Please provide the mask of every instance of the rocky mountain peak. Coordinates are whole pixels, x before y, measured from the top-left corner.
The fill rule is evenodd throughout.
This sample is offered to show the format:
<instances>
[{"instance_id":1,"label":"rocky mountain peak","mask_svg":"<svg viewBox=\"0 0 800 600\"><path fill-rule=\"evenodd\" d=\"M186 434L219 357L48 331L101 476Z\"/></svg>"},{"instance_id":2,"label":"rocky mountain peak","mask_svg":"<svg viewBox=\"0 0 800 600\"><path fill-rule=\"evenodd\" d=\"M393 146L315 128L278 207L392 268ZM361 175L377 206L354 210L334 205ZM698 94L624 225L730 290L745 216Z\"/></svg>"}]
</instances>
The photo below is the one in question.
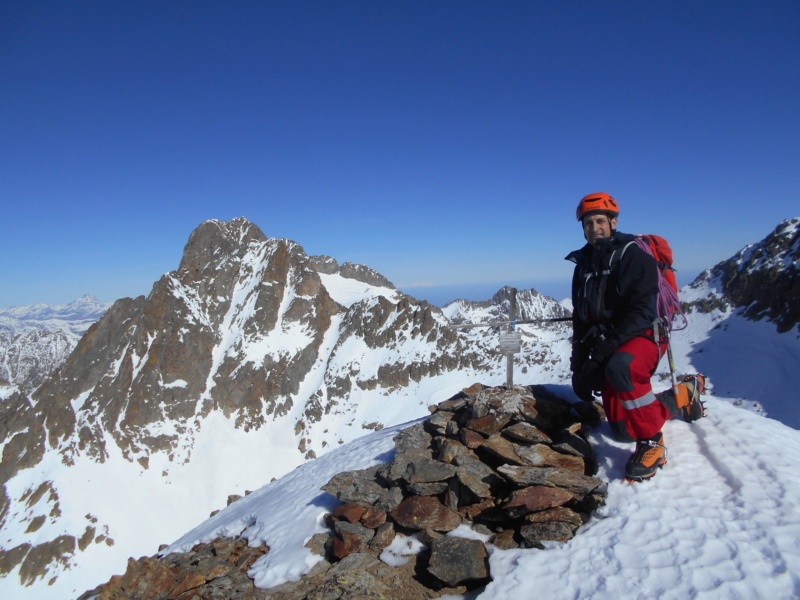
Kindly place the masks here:
<instances>
[{"instance_id":1,"label":"rocky mountain peak","mask_svg":"<svg viewBox=\"0 0 800 600\"><path fill-rule=\"evenodd\" d=\"M239 217L227 222L216 220L209 220L202 223L192 232L184 249L183 255L178 270L186 269L195 273L205 265L217 263L247 250L251 242L264 242L267 238L260 228L243 217Z\"/></svg>"},{"instance_id":2,"label":"rocky mountain peak","mask_svg":"<svg viewBox=\"0 0 800 600\"><path fill-rule=\"evenodd\" d=\"M689 287L693 291L709 288L710 292L706 297L695 299L686 306L690 310L706 311L726 305L742 309L745 316L753 320L767 319L775 323L779 332L789 331L800 323L800 232L800 218L793 218L783 222L760 242L746 246L734 256L701 273Z\"/></svg>"},{"instance_id":3,"label":"rocky mountain peak","mask_svg":"<svg viewBox=\"0 0 800 600\"><path fill-rule=\"evenodd\" d=\"M461 299L447 304L442 309L444 314L454 323L476 323L505 320L509 317L512 291L512 286L505 286L496 292L490 300L484 301L470 301ZM524 290L517 290L516 295L517 310L516 317L520 320L528 320L567 317L570 313L559 302L552 298L542 295L535 288Z\"/></svg>"}]
</instances>

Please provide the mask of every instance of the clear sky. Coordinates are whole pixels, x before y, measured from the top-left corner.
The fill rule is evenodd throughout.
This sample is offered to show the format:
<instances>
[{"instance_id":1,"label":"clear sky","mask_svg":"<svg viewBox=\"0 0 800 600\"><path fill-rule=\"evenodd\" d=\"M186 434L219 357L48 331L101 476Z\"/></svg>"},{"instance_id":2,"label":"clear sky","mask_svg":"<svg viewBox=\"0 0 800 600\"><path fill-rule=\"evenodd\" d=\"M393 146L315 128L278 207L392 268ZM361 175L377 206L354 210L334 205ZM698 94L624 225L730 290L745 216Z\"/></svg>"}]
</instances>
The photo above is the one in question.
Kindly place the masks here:
<instances>
[{"instance_id":1,"label":"clear sky","mask_svg":"<svg viewBox=\"0 0 800 600\"><path fill-rule=\"evenodd\" d=\"M291 238L307 251L370 266L416 297L431 299L469 289L481 299L506 283L564 297L571 268L562 258L584 242L573 214L580 196L597 191L610 192L621 204L620 231L661 233L673 244L681 283L769 233L781 220L800 215L800 1L618 1L330 0L236 1L1 0L0 15L0 307L37 303L64 304L88 292L105 301L148 293L161 274L176 268L190 232L204 220L248 217L269 236Z\"/></svg>"}]
</instances>

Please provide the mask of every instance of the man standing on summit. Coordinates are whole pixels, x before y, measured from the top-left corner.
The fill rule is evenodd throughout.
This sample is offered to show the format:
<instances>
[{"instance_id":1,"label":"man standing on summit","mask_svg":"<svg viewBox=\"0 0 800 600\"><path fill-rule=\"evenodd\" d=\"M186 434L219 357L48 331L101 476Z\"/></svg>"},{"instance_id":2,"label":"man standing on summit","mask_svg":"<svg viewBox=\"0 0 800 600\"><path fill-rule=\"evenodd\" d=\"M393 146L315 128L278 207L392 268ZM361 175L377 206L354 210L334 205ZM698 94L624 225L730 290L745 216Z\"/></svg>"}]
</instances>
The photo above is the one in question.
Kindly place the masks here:
<instances>
[{"instance_id":1,"label":"man standing on summit","mask_svg":"<svg viewBox=\"0 0 800 600\"><path fill-rule=\"evenodd\" d=\"M621 441L636 441L636 447L626 466L627 479L639 481L652 477L667 460L661 430L672 411L653 392L650 380L667 346L667 341L654 325L657 321L658 273L655 259L640 248L632 235L616 231L619 212L618 202L605 192L585 196L578 205L576 216L581 223L587 244L565 258L575 263L572 287L573 311L573 334L571 363L573 388L579 399L593 401L593 392L601 392L604 408L614 436Z\"/></svg>"}]
</instances>

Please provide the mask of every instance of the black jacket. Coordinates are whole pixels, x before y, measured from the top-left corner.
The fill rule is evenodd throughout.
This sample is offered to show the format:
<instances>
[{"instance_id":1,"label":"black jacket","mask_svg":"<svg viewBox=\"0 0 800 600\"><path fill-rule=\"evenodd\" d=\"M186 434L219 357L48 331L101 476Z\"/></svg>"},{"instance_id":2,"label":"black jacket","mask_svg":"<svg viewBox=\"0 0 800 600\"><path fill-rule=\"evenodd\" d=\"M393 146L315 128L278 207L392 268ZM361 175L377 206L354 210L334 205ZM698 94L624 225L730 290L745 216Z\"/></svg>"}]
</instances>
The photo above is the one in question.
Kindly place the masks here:
<instances>
[{"instance_id":1,"label":"black jacket","mask_svg":"<svg viewBox=\"0 0 800 600\"><path fill-rule=\"evenodd\" d=\"M616 232L611 237L598 240L594 247L588 244L568 255L566 259L575 263L572 285L573 317L573 340L572 369L577 370L590 357L600 362L605 360L624 343L652 328L657 316L658 273L655 259L640 248L632 235Z\"/></svg>"}]
</instances>

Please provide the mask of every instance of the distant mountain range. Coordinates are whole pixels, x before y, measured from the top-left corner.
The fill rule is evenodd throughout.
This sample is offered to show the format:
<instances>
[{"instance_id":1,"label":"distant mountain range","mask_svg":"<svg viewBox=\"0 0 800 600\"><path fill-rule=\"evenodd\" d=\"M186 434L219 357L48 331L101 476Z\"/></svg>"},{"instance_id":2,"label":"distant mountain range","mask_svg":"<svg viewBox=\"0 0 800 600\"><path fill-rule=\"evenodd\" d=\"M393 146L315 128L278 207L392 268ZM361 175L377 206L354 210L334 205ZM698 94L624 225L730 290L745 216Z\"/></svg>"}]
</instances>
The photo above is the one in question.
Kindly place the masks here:
<instances>
[{"instance_id":1,"label":"distant mountain range","mask_svg":"<svg viewBox=\"0 0 800 600\"><path fill-rule=\"evenodd\" d=\"M497 349L497 328L461 329L453 326L507 318L510 290L503 288L487 302L454 301L441 309L398 292L386 278L364 265L339 264L329 256L309 256L293 241L267 237L247 219L204 222L190 235L178 268L156 281L148 297L124 298L107 307L88 296L64 307L34 306L0 311L0 327L7 325L4 349L5 386L0 386L0 492L0 578L0 596L62 598L82 592L124 566L125 557L145 553L189 529L232 493L241 494L369 431L398 424L476 381L495 386L505 382L505 357ZM704 273L682 293L688 318L723 315L738 310L747 317L772 320L779 331L792 331L797 325L798 242L800 218L782 223L770 236ZM522 352L515 357L515 377L527 383L568 383L569 324L555 323L545 326L522 326ZM519 319L564 317L568 313L563 305L532 290L521 290L517 299ZM25 345L32 360L19 360L23 328L30 325L41 343ZM48 335L58 336L60 353L53 352Z\"/></svg>"},{"instance_id":2,"label":"distant mountain range","mask_svg":"<svg viewBox=\"0 0 800 600\"><path fill-rule=\"evenodd\" d=\"M99 302L93 295L86 295L69 304L56 306L41 304L0 309L0 385L13 385L26 392L30 392L38 386L48 374L61 365L90 326L100 318L110 305Z\"/></svg>"}]
</instances>

